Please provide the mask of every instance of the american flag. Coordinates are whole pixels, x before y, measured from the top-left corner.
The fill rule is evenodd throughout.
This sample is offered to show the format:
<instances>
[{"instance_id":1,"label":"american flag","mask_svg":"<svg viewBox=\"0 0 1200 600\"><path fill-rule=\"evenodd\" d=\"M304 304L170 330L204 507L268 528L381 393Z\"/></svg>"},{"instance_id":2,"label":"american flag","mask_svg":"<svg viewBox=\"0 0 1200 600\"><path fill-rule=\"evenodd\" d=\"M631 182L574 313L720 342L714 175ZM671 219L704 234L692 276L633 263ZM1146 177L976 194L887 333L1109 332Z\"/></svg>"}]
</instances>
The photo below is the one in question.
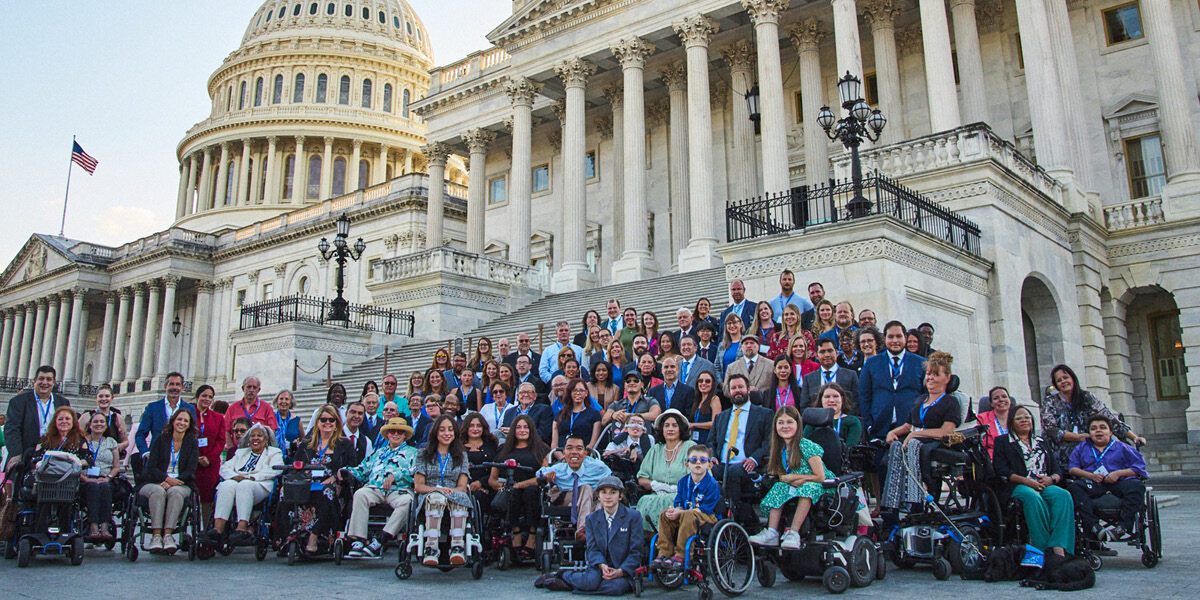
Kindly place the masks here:
<instances>
[{"instance_id":1,"label":"american flag","mask_svg":"<svg viewBox=\"0 0 1200 600\"><path fill-rule=\"evenodd\" d=\"M71 158L74 163L80 166L91 175L93 174L98 164L98 160L87 154L77 142L73 142L73 148Z\"/></svg>"}]
</instances>

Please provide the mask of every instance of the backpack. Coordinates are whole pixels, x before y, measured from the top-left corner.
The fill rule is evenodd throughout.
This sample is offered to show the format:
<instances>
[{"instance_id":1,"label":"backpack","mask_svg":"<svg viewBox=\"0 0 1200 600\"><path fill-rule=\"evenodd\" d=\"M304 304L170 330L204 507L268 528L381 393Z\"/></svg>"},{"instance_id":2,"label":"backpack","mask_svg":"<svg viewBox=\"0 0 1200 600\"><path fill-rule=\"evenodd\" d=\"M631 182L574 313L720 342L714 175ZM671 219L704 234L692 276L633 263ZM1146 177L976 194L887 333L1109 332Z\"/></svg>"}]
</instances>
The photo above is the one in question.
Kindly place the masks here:
<instances>
[{"instance_id":1,"label":"backpack","mask_svg":"<svg viewBox=\"0 0 1200 600\"><path fill-rule=\"evenodd\" d=\"M1072 555L1060 556L1052 553L1045 556L1045 565L1037 576L1022 580L1020 585L1024 587L1033 587L1039 590L1077 591L1093 588L1095 584L1095 573L1086 560Z\"/></svg>"}]
</instances>

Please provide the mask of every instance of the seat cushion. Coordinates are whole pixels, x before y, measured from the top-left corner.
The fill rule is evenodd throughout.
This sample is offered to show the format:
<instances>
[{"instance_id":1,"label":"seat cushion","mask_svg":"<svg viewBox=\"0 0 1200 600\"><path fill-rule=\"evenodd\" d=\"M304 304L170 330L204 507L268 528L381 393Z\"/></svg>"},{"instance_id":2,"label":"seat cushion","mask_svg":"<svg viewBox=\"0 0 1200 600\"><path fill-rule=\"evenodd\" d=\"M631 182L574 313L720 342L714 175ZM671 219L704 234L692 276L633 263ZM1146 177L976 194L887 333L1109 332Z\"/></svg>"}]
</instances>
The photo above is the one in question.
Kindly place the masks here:
<instances>
[{"instance_id":1,"label":"seat cushion","mask_svg":"<svg viewBox=\"0 0 1200 600\"><path fill-rule=\"evenodd\" d=\"M1115 519L1119 517L1121 506L1121 499L1111 494L1107 494L1099 498L1093 500L1093 511L1099 516Z\"/></svg>"}]
</instances>

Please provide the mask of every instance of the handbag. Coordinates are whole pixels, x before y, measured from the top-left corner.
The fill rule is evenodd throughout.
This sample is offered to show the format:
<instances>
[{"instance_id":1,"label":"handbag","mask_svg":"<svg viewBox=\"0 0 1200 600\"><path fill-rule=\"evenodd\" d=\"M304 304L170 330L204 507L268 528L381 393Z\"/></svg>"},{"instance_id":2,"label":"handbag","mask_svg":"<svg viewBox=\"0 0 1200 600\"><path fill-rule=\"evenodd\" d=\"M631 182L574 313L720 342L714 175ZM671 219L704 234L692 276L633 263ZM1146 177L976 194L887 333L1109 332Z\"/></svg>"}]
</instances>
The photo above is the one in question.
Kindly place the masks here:
<instances>
[{"instance_id":1,"label":"handbag","mask_svg":"<svg viewBox=\"0 0 1200 600\"><path fill-rule=\"evenodd\" d=\"M493 510L500 514L508 514L512 499L512 492L508 489L503 489L496 494L491 503L491 506Z\"/></svg>"},{"instance_id":2,"label":"handbag","mask_svg":"<svg viewBox=\"0 0 1200 600\"><path fill-rule=\"evenodd\" d=\"M68 453L56 451L47 451L42 459L35 468L34 474L36 482L40 484L59 484L72 477L78 478L82 474L83 466L77 457Z\"/></svg>"}]
</instances>

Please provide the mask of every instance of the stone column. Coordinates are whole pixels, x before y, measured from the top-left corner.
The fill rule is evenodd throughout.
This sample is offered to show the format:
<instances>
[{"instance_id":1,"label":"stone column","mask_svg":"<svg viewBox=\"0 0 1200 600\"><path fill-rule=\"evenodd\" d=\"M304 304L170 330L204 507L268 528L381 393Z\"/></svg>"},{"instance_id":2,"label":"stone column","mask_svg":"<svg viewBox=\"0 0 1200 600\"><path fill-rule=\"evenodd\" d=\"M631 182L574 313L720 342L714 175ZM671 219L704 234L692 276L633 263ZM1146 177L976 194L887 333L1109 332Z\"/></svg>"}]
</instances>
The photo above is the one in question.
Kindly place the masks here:
<instances>
[{"instance_id":1,"label":"stone column","mask_svg":"<svg viewBox=\"0 0 1200 600\"><path fill-rule=\"evenodd\" d=\"M823 84L819 53L819 44L825 35L818 20L810 17L789 29L788 35L799 55L803 121L806 182L809 186L827 184L830 174L828 155L828 138L818 123L816 117L824 103Z\"/></svg>"},{"instance_id":2,"label":"stone column","mask_svg":"<svg viewBox=\"0 0 1200 600\"><path fill-rule=\"evenodd\" d=\"M143 338L145 330L146 312L146 301L147 285L138 283L134 288L133 307L124 376L125 384L137 380L140 370Z\"/></svg>"},{"instance_id":3,"label":"stone column","mask_svg":"<svg viewBox=\"0 0 1200 600\"><path fill-rule=\"evenodd\" d=\"M60 298L59 294L52 294L48 300L46 315L40 335L42 341L39 362L43 365L53 365L55 343L58 326L58 321L60 306Z\"/></svg>"},{"instance_id":4,"label":"stone column","mask_svg":"<svg viewBox=\"0 0 1200 600\"><path fill-rule=\"evenodd\" d=\"M648 247L645 165L645 112L644 71L645 59L653 53L655 47L640 38L632 37L621 40L610 49L622 66L623 84L622 108L623 146L622 182L624 250L619 259L614 261L612 267L612 279L614 283L635 281L651 277L658 272ZM571 252L567 245L573 243L575 222L568 220L564 241L564 251ZM566 151L571 148L564 143L564 163L568 168L575 159ZM573 116L568 105L568 120ZM571 174L568 170L568 183Z\"/></svg>"},{"instance_id":5,"label":"stone column","mask_svg":"<svg viewBox=\"0 0 1200 600\"><path fill-rule=\"evenodd\" d=\"M214 283L207 281L197 281L196 306L192 329L189 366L192 381L204 380L207 375L207 352L210 340L214 337L210 327L210 315L213 303Z\"/></svg>"},{"instance_id":6,"label":"stone column","mask_svg":"<svg viewBox=\"0 0 1200 600\"><path fill-rule=\"evenodd\" d=\"M33 354L34 332L37 325L37 303L30 301L25 306L25 316L20 350L16 359L18 363L18 368L15 377L25 378L30 376L28 374L30 362L36 362L36 359L32 359Z\"/></svg>"},{"instance_id":7,"label":"stone column","mask_svg":"<svg viewBox=\"0 0 1200 600\"><path fill-rule=\"evenodd\" d=\"M625 243L624 174L624 89L622 84L614 84L605 88L604 96L610 103L612 111L612 151L613 161L612 180L609 187L612 191L612 214L613 256L619 257L624 255Z\"/></svg>"},{"instance_id":8,"label":"stone column","mask_svg":"<svg viewBox=\"0 0 1200 600\"><path fill-rule=\"evenodd\" d=\"M537 90L536 85L529 79L522 77L510 77L504 85L513 107L512 154L509 181L510 222L515 226L510 246L510 259L518 264L529 266L531 260L529 247L532 227L531 202L532 134L532 102Z\"/></svg>"},{"instance_id":9,"label":"stone column","mask_svg":"<svg viewBox=\"0 0 1200 600\"><path fill-rule=\"evenodd\" d=\"M745 96L754 84L754 52L748 41L740 40L723 49L721 54L729 65L731 78L730 99L732 114L732 152L730 152L730 176L733 181L734 199L745 199L757 196L759 192L758 182L757 151L753 125L749 118L749 111Z\"/></svg>"},{"instance_id":10,"label":"stone column","mask_svg":"<svg viewBox=\"0 0 1200 600\"><path fill-rule=\"evenodd\" d=\"M682 63L673 63L662 70L661 76L668 89L669 101L669 152L668 156L669 172L670 207L672 236L672 263L677 263L679 253L687 246L691 236L690 227L689 180L687 67Z\"/></svg>"},{"instance_id":11,"label":"stone column","mask_svg":"<svg viewBox=\"0 0 1200 600\"><path fill-rule=\"evenodd\" d=\"M486 237L484 217L487 200L486 160L489 146L495 141L496 133L482 128L474 128L462 136L469 153L469 167L467 219L467 251L471 253L482 254L485 246Z\"/></svg>"},{"instance_id":12,"label":"stone column","mask_svg":"<svg viewBox=\"0 0 1200 600\"><path fill-rule=\"evenodd\" d=\"M80 335L75 355L68 357L68 371L73 371L77 382L83 383L85 374L87 341L87 333L89 326L90 313L89 304L85 302L81 305L80 316ZM97 381L97 374L94 368L92 378L89 383L94 386Z\"/></svg>"},{"instance_id":13,"label":"stone column","mask_svg":"<svg viewBox=\"0 0 1200 600\"><path fill-rule=\"evenodd\" d=\"M94 371L93 382L98 383L110 380L111 368L111 362L113 355L112 347L114 340L114 333L116 317L115 312L118 292L105 292L105 308L100 348L99 360ZM80 351L81 357L84 351Z\"/></svg>"},{"instance_id":14,"label":"stone column","mask_svg":"<svg viewBox=\"0 0 1200 600\"><path fill-rule=\"evenodd\" d=\"M158 342L158 321L162 288L158 280L152 280L149 284L149 293L148 306L145 314L146 324L143 332L144 338L142 346L142 353L139 379L149 379L154 375L155 365L155 352Z\"/></svg>"},{"instance_id":15,"label":"stone column","mask_svg":"<svg viewBox=\"0 0 1200 600\"><path fill-rule=\"evenodd\" d=\"M86 337L86 330L81 331L84 304L86 289L77 287L72 290L72 302L70 313L69 329L67 335L66 348L62 378L63 381L77 382L79 379L77 370L80 348L85 345L82 337Z\"/></svg>"},{"instance_id":16,"label":"stone column","mask_svg":"<svg viewBox=\"0 0 1200 600\"><path fill-rule=\"evenodd\" d=\"M199 167L198 160L194 152L186 159L188 162L188 178L184 202L184 215L190 215L199 210L195 194L198 183Z\"/></svg>"},{"instance_id":17,"label":"stone column","mask_svg":"<svg viewBox=\"0 0 1200 600\"><path fill-rule=\"evenodd\" d=\"M202 149L203 159L200 175L199 192L196 207L197 212L211 208L212 197L213 193L212 186L213 183L212 178L211 165L213 149L211 146Z\"/></svg>"},{"instance_id":18,"label":"stone column","mask_svg":"<svg viewBox=\"0 0 1200 600\"><path fill-rule=\"evenodd\" d=\"M59 303L58 318L52 362L60 379L64 377L66 360L69 355L67 346L70 327L71 292L63 292L60 296Z\"/></svg>"},{"instance_id":19,"label":"stone column","mask_svg":"<svg viewBox=\"0 0 1200 600\"><path fill-rule=\"evenodd\" d=\"M16 379L23 371L19 371L22 354L27 352L23 345L25 336L25 332L28 328L26 317L28 312L26 304L20 304L13 308L15 318L13 326L12 337L10 341L10 350L8 360L4 366L4 376L10 379ZM32 324L32 318L28 322Z\"/></svg>"},{"instance_id":20,"label":"stone column","mask_svg":"<svg viewBox=\"0 0 1200 600\"><path fill-rule=\"evenodd\" d=\"M172 327L176 304L176 293L180 277L171 273L163 277L164 287L164 292L162 310L162 317L159 334L159 340L157 366L152 387L157 389L169 371L169 365L170 343L173 336Z\"/></svg>"},{"instance_id":21,"label":"stone column","mask_svg":"<svg viewBox=\"0 0 1200 600\"><path fill-rule=\"evenodd\" d=\"M447 158L449 154L449 147L441 142L431 142L421 148L421 152L425 155L428 167L428 195L426 221L426 248L432 249L442 246L443 232L445 177L445 169Z\"/></svg>"},{"instance_id":22,"label":"stone column","mask_svg":"<svg viewBox=\"0 0 1200 600\"><path fill-rule=\"evenodd\" d=\"M12 352L11 347L13 343L14 336L13 334L16 309L5 309L3 312L3 330L0 334L0 376L7 377L8 366L10 357Z\"/></svg>"},{"instance_id":23,"label":"stone column","mask_svg":"<svg viewBox=\"0 0 1200 600\"><path fill-rule=\"evenodd\" d=\"M181 218L187 214L187 205L186 201L188 196L188 180L191 172L190 159L185 156L180 162L180 178L177 199L176 219Z\"/></svg>"},{"instance_id":24,"label":"stone column","mask_svg":"<svg viewBox=\"0 0 1200 600\"><path fill-rule=\"evenodd\" d=\"M129 288L122 288L119 292L119 307L114 336L113 347L111 376L110 380L114 386L120 385L125 376L128 348L129 344L126 337L132 295Z\"/></svg>"},{"instance_id":25,"label":"stone column","mask_svg":"<svg viewBox=\"0 0 1200 600\"><path fill-rule=\"evenodd\" d=\"M1105 353L1107 357L1107 370L1110 402L1113 409L1128 414L1136 414L1136 406L1134 400L1131 363L1129 358L1128 331L1126 324L1127 304L1116 298L1109 298L1107 303L1102 296L1103 329L1105 340Z\"/></svg>"},{"instance_id":26,"label":"stone column","mask_svg":"<svg viewBox=\"0 0 1200 600\"><path fill-rule=\"evenodd\" d=\"M905 138L904 111L901 98L900 79L894 21L901 11L895 7L894 0L868 0L864 4L864 15L871 27L878 89L878 106L888 118L888 124L883 131L881 143L888 144L900 141Z\"/></svg>"},{"instance_id":27,"label":"stone column","mask_svg":"<svg viewBox=\"0 0 1200 600\"><path fill-rule=\"evenodd\" d=\"M952 54L944 0L919 0L919 5L931 128L933 133L954 129L962 124L954 78Z\"/></svg>"},{"instance_id":28,"label":"stone column","mask_svg":"<svg viewBox=\"0 0 1200 600\"><path fill-rule=\"evenodd\" d=\"M278 168L277 148L278 136L268 136L268 146L265 161L264 171L266 175L265 189L263 193L263 204L278 204L280 195L278 189L279 187Z\"/></svg>"},{"instance_id":29,"label":"stone column","mask_svg":"<svg viewBox=\"0 0 1200 600\"><path fill-rule=\"evenodd\" d=\"M219 207L224 206L227 201L226 196L228 176L229 148L229 142L220 142L220 161L217 167L216 185L214 190L213 207Z\"/></svg>"},{"instance_id":30,"label":"stone column","mask_svg":"<svg viewBox=\"0 0 1200 600\"><path fill-rule=\"evenodd\" d=\"M949 0L952 21L959 76L959 88L962 92L962 118L966 123L985 122L988 116L987 96L984 84L984 75L975 10L976 0ZM1066 33L1066 39L1070 40L1069 27ZM1058 0L1061 5L1064 0Z\"/></svg>"},{"instance_id":31,"label":"stone column","mask_svg":"<svg viewBox=\"0 0 1200 600\"><path fill-rule=\"evenodd\" d=\"M244 206L248 204L251 156L252 150L252 140L245 138L241 140L242 148L240 158L240 167L238 171L236 202L238 206Z\"/></svg>"},{"instance_id":32,"label":"stone column","mask_svg":"<svg viewBox=\"0 0 1200 600\"><path fill-rule=\"evenodd\" d=\"M688 138L689 160L688 166L690 214L690 243L679 255L679 273L713 268L722 262L716 252L717 238L714 215L712 116L709 76L708 44L718 28L716 23L704 16L689 17L673 26L684 44L687 60ZM786 148L782 157L785 176L787 173ZM778 39L776 33L774 48L778 54Z\"/></svg>"},{"instance_id":33,"label":"stone column","mask_svg":"<svg viewBox=\"0 0 1200 600\"><path fill-rule=\"evenodd\" d=\"M558 63L555 68L565 87L565 119L562 152L564 183L562 193L564 223L563 246L564 261L561 268L555 273L552 287L555 292L573 291L595 286L597 276L589 270L586 260L586 184L584 168L586 148L585 115L585 83L596 68L584 59L573 58ZM626 173L626 201L630 202L627 194L630 187L629 173ZM628 83L626 85L626 104L630 101ZM630 211L627 205L626 217L627 221Z\"/></svg>"},{"instance_id":34,"label":"stone column","mask_svg":"<svg viewBox=\"0 0 1200 600\"><path fill-rule=\"evenodd\" d=\"M1066 127L1066 117L1064 113L1063 96L1052 51L1044 0L1016 0L1016 8L1033 131L1038 133L1033 137L1037 161L1050 175L1066 183L1074 179L1070 164L1071 149Z\"/></svg>"},{"instance_id":35,"label":"stone column","mask_svg":"<svg viewBox=\"0 0 1200 600\"><path fill-rule=\"evenodd\" d=\"M21 370L27 378L34 379L37 367L43 364L41 357L44 340L44 332L47 315L47 308L50 303L50 298L43 297L36 300L36 314L33 322L31 342L24 345L30 350L22 357L22 366Z\"/></svg>"},{"instance_id":36,"label":"stone column","mask_svg":"<svg viewBox=\"0 0 1200 600\"><path fill-rule=\"evenodd\" d=\"M348 180L350 184L348 189L351 191L356 191L364 187L360 179L360 168L362 140L354 139L352 142L352 148L351 165L348 165Z\"/></svg>"},{"instance_id":37,"label":"stone column","mask_svg":"<svg viewBox=\"0 0 1200 600\"><path fill-rule=\"evenodd\" d=\"M1083 90L1079 74L1070 21L1065 0L1047 0L1047 16L1050 31L1054 32L1050 39L1055 58L1054 62L1058 67L1059 85L1064 90ZM1067 132L1073 149L1071 156L1076 179L1086 192L1099 194L1094 169L1085 150L1089 145L1088 129L1091 115L1089 110L1077 103L1075 109L1065 111ZM1100 115L1094 114L1098 121ZM961 49L959 55L961 61L962 54Z\"/></svg>"},{"instance_id":38,"label":"stone column","mask_svg":"<svg viewBox=\"0 0 1200 600\"><path fill-rule=\"evenodd\" d=\"M385 157L391 149L386 144L382 144L379 152L374 157L372 164L371 185L377 185L383 183L386 179L386 169L385 165L386 161Z\"/></svg>"},{"instance_id":39,"label":"stone column","mask_svg":"<svg viewBox=\"0 0 1200 600\"><path fill-rule=\"evenodd\" d=\"M834 37L836 54L837 74L839 80L847 71L864 82L862 69L861 46L857 16L857 10L855 0L832 0Z\"/></svg>"},{"instance_id":40,"label":"stone column","mask_svg":"<svg viewBox=\"0 0 1200 600\"><path fill-rule=\"evenodd\" d=\"M788 7L790 0L742 0L741 4L747 10L754 25L757 49L760 96L763 182L763 192L767 194L778 194L790 189L787 138L788 126L782 80L778 30L779 14Z\"/></svg>"},{"instance_id":41,"label":"stone column","mask_svg":"<svg viewBox=\"0 0 1200 600\"><path fill-rule=\"evenodd\" d=\"M307 201L308 175L309 175L307 155L305 151L305 136L297 136L295 139L296 148L295 153L293 179L293 191L291 201L294 204L302 204Z\"/></svg>"},{"instance_id":42,"label":"stone column","mask_svg":"<svg viewBox=\"0 0 1200 600\"><path fill-rule=\"evenodd\" d=\"M1195 122L1192 117L1190 105L1196 100L1188 95L1189 87L1185 77L1174 16L1171 2L1151 2L1140 2L1145 30L1149 43L1158 100L1158 109L1162 119L1160 130L1164 148L1163 153L1167 162L1168 184L1193 183L1200 179L1200 153L1197 149Z\"/></svg>"},{"instance_id":43,"label":"stone column","mask_svg":"<svg viewBox=\"0 0 1200 600\"><path fill-rule=\"evenodd\" d=\"M324 139L324 156L322 162L320 189L318 200L328 199L332 197L333 150L334 137L326 136Z\"/></svg>"}]
</instances>

